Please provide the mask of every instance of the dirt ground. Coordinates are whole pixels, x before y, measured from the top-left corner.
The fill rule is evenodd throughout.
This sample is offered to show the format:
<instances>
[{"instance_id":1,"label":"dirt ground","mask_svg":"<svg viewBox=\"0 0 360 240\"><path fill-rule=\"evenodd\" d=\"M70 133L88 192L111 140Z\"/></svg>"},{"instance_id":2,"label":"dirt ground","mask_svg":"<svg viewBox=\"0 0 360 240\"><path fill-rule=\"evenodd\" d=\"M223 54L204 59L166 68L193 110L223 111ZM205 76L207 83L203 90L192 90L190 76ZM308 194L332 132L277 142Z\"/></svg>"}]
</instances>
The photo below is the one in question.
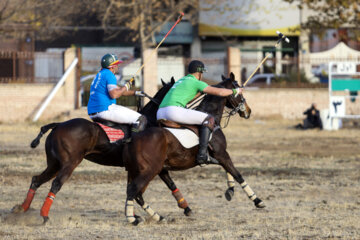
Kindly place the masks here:
<instances>
[{"instance_id":1,"label":"dirt ground","mask_svg":"<svg viewBox=\"0 0 360 240\"><path fill-rule=\"evenodd\" d=\"M246 120L234 116L228 127L224 129L228 142L228 150L236 166L251 187L267 206L263 209L256 209L237 183L234 197L229 203L223 195L227 187L225 171L217 166L197 167L187 171L170 173L172 177L193 210L193 216L186 217L165 185L158 177L152 182L144 195L145 201L167 219L161 223L152 222L141 208L135 207L135 212L146 220L143 224L135 227L127 223L124 214L126 182L126 171L122 168L100 166L85 160L75 171L70 179L56 196L49 215L50 220L44 227L39 213L44 200L50 188L51 182L45 184L39 188L29 211L21 214L10 213L13 206L22 203L29 188L32 176L40 173L46 166L43 137L38 149L30 149L29 144L38 133L41 124L28 123L20 125L0 124L0 239L206 239L360 239L360 127L349 127L336 131L327 131L313 130L303 131L290 128L300 121L273 119L259 119L253 118Z\"/></svg>"}]
</instances>

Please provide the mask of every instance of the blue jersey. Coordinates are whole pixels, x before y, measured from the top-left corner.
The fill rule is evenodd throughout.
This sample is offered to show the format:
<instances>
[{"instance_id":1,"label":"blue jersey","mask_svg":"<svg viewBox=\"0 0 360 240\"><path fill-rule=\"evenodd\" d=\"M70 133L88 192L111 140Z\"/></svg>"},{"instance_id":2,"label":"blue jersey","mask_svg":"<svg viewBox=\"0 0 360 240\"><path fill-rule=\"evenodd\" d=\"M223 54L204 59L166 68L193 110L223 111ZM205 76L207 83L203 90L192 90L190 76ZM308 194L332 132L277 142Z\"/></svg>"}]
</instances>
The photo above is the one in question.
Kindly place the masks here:
<instances>
[{"instance_id":1,"label":"blue jersey","mask_svg":"<svg viewBox=\"0 0 360 240\"><path fill-rule=\"evenodd\" d=\"M115 88L117 84L117 80L114 74L108 69L102 69L96 76L93 81L91 85L90 92L90 96L89 101L87 107L88 111L88 115L89 114L105 111L109 109L108 108L111 104L115 104L116 103L116 99L112 99L109 94L109 89Z\"/></svg>"}]
</instances>

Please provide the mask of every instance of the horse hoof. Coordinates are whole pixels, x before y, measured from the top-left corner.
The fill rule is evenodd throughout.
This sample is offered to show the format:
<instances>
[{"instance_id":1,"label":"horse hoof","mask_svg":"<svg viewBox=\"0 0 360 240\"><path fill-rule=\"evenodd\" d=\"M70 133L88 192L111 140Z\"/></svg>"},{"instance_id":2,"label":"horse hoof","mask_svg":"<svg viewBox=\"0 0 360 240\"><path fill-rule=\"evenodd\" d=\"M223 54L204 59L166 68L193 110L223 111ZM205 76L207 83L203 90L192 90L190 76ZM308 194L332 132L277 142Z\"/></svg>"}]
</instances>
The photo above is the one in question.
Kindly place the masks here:
<instances>
[{"instance_id":1,"label":"horse hoof","mask_svg":"<svg viewBox=\"0 0 360 240\"><path fill-rule=\"evenodd\" d=\"M12 213L20 213L25 212L24 207L23 209L22 205L15 205L11 210Z\"/></svg>"},{"instance_id":2,"label":"horse hoof","mask_svg":"<svg viewBox=\"0 0 360 240\"><path fill-rule=\"evenodd\" d=\"M258 208L265 208L266 207L264 203L263 203L261 199L257 198L254 200L255 207L256 206Z\"/></svg>"},{"instance_id":3,"label":"horse hoof","mask_svg":"<svg viewBox=\"0 0 360 240\"><path fill-rule=\"evenodd\" d=\"M231 201L233 196L234 196L234 189L232 188L228 188L225 193L225 196L226 200Z\"/></svg>"},{"instance_id":4,"label":"horse hoof","mask_svg":"<svg viewBox=\"0 0 360 240\"><path fill-rule=\"evenodd\" d=\"M191 216L192 214L192 210L188 207L187 206L184 210L184 214L187 216Z\"/></svg>"},{"instance_id":5,"label":"horse hoof","mask_svg":"<svg viewBox=\"0 0 360 240\"><path fill-rule=\"evenodd\" d=\"M134 215L135 219L135 221L131 223L135 226L136 226L144 222L142 218L143 217L137 216L139 215Z\"/></svg>"},{"instance_id":6,"label":"horse hoof","mask_svg":"<svg viewBox=\"0 0 360 240\"><path fill-rule=\"evenodd\" d=\"M136 217L135 221L133 222L132 223L133 226L137 226L143 222L144 221L140 218L142 217Z\"/></svg>"},{"instance_id":7,"label":"horse hoof","mask_svg":"<svg viewBox=\"0 0 360 240\"><path fill-rule=\"evenodd\" d=\"M44 225L49 221L49 217L47 216L43 216L43 225Z\"/></svg>"}]
</instances>

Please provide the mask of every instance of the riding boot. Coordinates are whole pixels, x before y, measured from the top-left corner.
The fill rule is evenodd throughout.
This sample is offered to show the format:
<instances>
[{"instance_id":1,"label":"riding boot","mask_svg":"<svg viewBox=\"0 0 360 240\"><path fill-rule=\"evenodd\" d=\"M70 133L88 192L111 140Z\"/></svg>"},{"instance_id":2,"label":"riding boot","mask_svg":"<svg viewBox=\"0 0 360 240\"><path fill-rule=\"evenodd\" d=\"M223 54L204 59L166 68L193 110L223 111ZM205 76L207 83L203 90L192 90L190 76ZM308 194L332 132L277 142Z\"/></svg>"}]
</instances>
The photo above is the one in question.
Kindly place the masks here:
<instances>
[{"instance_id":1,"label":"riding boot","mask_svg":"<svg viewBox=\"0 0 360 240\"><path fill-rule=\"evenodd\" d=\"M204 125L202 125L200 129L199 137L200 135L199 144L199 150L197 156L197 164L201 165L203 164L207 164L208 162L208 151L207 151L209 140L211 133L212 132L210 128Z\"/></svg>"},{"instance_id":2,"label":"riding boot","mask_svg":"<svg viewBox=\"0 0 360 240\"><path fill-rule=\"evenodd\" d=\"M143 115L141 115L136 122L132 124L131 132L131 134L136 133L137 133L144 130L145 129L147 124L147 120L145 116Z\"/></svg>"}]
</instances>

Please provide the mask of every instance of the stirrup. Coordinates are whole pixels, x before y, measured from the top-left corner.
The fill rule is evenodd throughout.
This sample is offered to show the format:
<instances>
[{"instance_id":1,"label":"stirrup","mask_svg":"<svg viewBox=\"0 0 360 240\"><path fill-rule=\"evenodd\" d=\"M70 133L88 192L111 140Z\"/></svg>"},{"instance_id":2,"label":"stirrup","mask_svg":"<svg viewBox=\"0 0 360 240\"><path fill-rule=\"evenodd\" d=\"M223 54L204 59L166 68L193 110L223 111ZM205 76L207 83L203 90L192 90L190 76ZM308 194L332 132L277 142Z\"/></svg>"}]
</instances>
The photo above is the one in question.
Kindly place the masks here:
<instances>
[{"instance_id":1,"label":"stirrup","mask_svg":"<svg viewBox=\"0 0 360 240\"><path fill-rule=\"evenodd\" d=\"M199 159L199 155L197 155L196 160L197 165L203 166L208 164L210 163L209 159L210 161L209 155L210 154L206 153L206 159ZM202 155L201 157L203 157Z\"/></svg>"},{"instance_id":2,"label":"stirrup","mask_svg":"<svg viewBox=\"0 0 360 240\"><path fill-rule=\"evenodd\" d=\"M218 160L212 157L207 153L207 159L203 162L198 161L198 158L196 158L196 162L198 166L199 165L201 167L202 167L209 164L218 164L216 165L220 164ZM201 161L203 161L202 159Z\"/></svg>"}]
</instances>

